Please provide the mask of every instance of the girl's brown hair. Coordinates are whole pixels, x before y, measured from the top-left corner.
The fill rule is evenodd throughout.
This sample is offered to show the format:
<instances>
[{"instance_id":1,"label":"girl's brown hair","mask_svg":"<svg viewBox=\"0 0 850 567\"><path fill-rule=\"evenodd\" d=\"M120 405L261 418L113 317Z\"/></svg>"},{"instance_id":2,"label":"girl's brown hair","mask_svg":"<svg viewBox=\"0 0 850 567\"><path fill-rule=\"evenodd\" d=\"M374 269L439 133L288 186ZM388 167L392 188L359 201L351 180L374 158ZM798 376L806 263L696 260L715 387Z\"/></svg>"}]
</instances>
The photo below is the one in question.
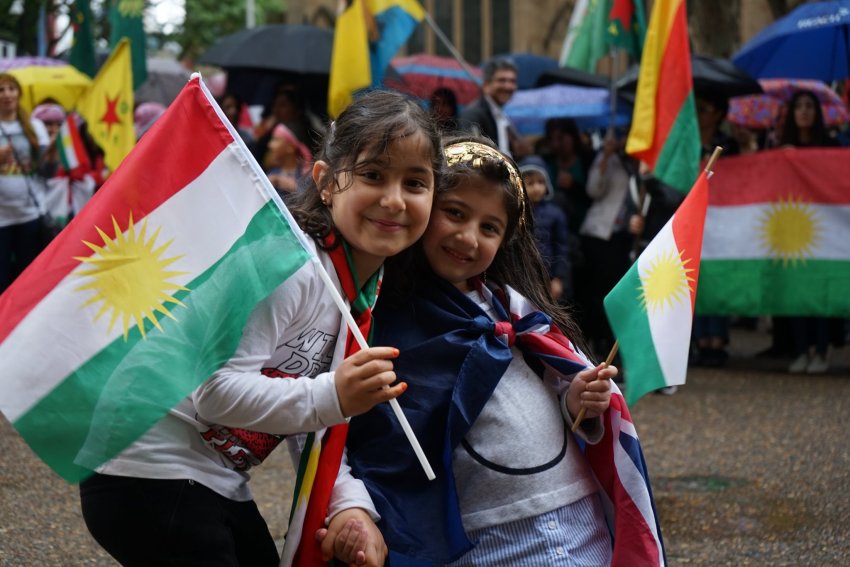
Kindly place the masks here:
<instances>
[{"instance_id":1,"label":"girl's brown hair","mask_svg":"<svg viewBox=\"0 0 850 567\"><path fill-rule=\"evenodd\" d=\"M330 211L321 201L321 191L341 192L347 190L349 186L341 187L338 183L341 174L352 172L359 160L372 161L385 154L392 143L405 137L421 134L427 138L430 146L435 182L435 187L439 187L443 161L442 151L439 133L430 116L415 102L400 93L384 91L375 91L364 95L350 104L330 126L316 158L328 164L328 169L318 186L308 174L308 184L286 198L286 203L300 227L322 246L322 241L335 229Z\"/></svg>"},{"instance_id":2,"label":"girl's brown hair","mask_svg":"<svg viewBox=\"0 0 850 567\"><path fill-rule=\"evenodd\" d=\"M32 126L29 113L21 106L19 97L17 108L17 118L25 135L29 142L34 155L38 148L38 138ZM20 96L23 92L20 84L16 77L10 73L0 72L0 83L11 83L17 90Z\"/></svg>"}]
</instances>

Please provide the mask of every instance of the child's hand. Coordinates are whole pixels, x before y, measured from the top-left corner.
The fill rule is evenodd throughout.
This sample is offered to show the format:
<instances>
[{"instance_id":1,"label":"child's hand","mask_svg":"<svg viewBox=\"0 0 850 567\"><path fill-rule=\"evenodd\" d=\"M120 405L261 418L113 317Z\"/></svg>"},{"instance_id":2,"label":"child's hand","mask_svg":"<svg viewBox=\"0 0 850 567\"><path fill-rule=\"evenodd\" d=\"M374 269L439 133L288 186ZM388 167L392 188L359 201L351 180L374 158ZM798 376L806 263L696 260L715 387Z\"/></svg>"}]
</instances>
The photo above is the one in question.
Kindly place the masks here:
<instances>
[{"instance_id":1,"label":"child's hand","mask_svg":"<svg viewBox=\"0 0 850 567\"><path fill-rule=\"evenodd\" d=\"M391 347L372 347L358 352L343 361L335 372L335 385L343 416L348 417L364 413L379 403L395 398L407 389L406 383L400 383L388 389L383 389L383 385L391 385L397 379L390 359L398 357L398 350Z\"/></svg>"},{"instance_id":2,"label":"child's hand","mask_svg":"<svg viewBox=\"0 0 850 567\"><path fill-rule=\"evenodd\" d=\"M388 552L381 533L366 511L358 508L351 508L336 514L331 520L327 529L320 529L316 534L316 538L321 544L323 560L329 560L334 557L351 565L373 567L382 567L385 563Z\"/></svg>"},{"instance_id":3,"label":"child's hand","mask_svg":"<svg viewBox=\"0 0 850 567\"><path fill-rule=\"evenodd\" d=\"M582 408L586 409L585 419L599 416L607 410L610 404L611 394L610 380L618 374L618 369L613 366L605 366L603 362L596 367L579 372L572 380L567 395L567 408L574 420Z\"/></svg>"}]
</instances>

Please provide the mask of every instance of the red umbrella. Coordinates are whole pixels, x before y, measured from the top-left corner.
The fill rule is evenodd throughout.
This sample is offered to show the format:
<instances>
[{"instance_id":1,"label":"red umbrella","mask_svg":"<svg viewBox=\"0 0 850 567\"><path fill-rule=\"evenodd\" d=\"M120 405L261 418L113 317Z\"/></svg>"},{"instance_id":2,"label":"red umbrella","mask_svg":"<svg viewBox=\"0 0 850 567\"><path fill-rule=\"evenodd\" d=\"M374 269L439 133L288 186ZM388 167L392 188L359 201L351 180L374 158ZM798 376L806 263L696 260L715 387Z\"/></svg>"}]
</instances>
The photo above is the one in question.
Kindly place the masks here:
<instances>
[{"instance_id":1,"label":"red umbrella","mask_svg":"<svg viewBox=\"0 0 850 567\"><path fill-rule=\"evenodd\" d=\"M787 103L797 91L806 90L813 92L821 104L825 122L829 126L837 126L850 122L850 111L838 94L821 81L815 80L775 79L763 79L759 81L765 94L743 96L730 99L730 107L727 118L730 122L747 127L760 129L774 127L781 123L785 116Z\"/></svg>"},{"instance_id":2,"label":"red umbrella","mask_svg":"<svg viewBox=\"0 0 850 567\"><path fill-rule=\"evenodd\" d=\"M460 105L468 104L481 96L480 85L482 78L482 71L478 68L470 67L475 79L471 78L461 65L454 58L423 54L419 54L411 56L394 58L391 62L392 69L398 77L387 78L384 82L385 86L425 100L429 99L434 90L443 87L453 90Z\"/></svg>"}]
</instances>

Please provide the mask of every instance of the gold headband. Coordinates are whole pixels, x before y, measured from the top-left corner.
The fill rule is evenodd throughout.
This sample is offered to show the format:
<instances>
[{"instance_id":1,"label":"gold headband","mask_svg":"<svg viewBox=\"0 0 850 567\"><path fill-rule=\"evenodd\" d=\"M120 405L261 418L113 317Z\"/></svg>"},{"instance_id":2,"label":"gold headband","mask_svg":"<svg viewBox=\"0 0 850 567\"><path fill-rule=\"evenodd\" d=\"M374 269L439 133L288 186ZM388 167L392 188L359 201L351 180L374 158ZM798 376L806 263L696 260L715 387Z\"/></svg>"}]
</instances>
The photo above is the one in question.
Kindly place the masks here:
<instances>
[{"instance_id":1,"label":"gold headband","mask_svg":"<svg viewBox=\"0 0 850 567\"><path fill-rule=\"evenodd\" d=\"M524 227L526 220L526 199L524 185L517 169L501 152L485 144L469 141L465 141L451 144L443 149L448 167L463 164L475 169L482 167L482 159L493 159L504 163L509 173L510 182L516 191L517 195L519 214L519 225Z\"/></svg>"}]
</instances>

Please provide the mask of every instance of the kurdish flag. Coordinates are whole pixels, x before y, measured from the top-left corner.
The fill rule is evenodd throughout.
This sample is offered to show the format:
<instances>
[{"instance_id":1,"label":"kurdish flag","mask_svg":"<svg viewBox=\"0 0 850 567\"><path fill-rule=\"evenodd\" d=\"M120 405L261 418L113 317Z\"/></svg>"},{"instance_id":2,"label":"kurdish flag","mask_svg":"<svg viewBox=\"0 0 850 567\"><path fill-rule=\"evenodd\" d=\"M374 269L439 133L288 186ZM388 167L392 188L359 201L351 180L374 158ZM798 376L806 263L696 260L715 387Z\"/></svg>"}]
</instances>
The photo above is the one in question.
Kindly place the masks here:
<instances>
[{"instance_id":1,"label":"kurdish flag","mask_svg":"<svg viewBox=\"0 0 850 567\"><path fill-rule=\"evenodd\" d=\"M312 257L304 248L304 237L269 183L198 77L194 78L108 181L74 220L0 297L0 409L37 454L62 477L74 483L127 447L231 357L253 306Z\"/></svg>"},{"instance_id":2,"label":"kurdish flag","mask_svg":"<svg viewBox=\"0 0 850 567\"><path fill-rule=\"evenodd\" d=\"M655 0L642 54L632 124L627 141L626 152L647 164L659 180L681 191L687 191L697 177L701 147L694 100L685 0Z\"/></svg>"},{"instance_id":3,"label":"kurdish flag","mask_svg":"<svg viewBox=\"0 0 850 567\"><path fill-rule=\"evenodd\" d=\"M703 229L708 199L708 175L704 171L674 215L654 238L625 275L604 299L604 306L613 331L619 342L625 372L626 400L630 406L645 394L668 385L680 385L685 383L691 331L703 236Z\"/></svg>"},{"instance_id":4,"label":"kurdish flag","mask_svg":"<svg viewBox=\"0 0 850 567\"><path fill-rule=\"evenodd\" d=\"M87 123L89 132L93 139L104 150L104 162L113 172L135 144L135 132L133 119L134 97L129 41L124 38L115 48L96 76L91 87L85 93L78 104L78 110Z\"/></svg>"},{"instance_id":5,"label":"kurdish flag","mask_svg":"<svg viewBox=\"0 0 850 567\"><path fill-rule=\"evenodd\" d=\"M76 119L72 113L68 113L60 128L59 134L57 138L57 147L61 163L66 172L72 177L78 177L91 169L91 163L87 152L83 144L82 140L77 124Z\"/></svg>"},{"instance_id":6,"label":"kurdish flag","mask_svg":"<svg viewBox=\"0 0 850 567\"><path fill-rule=\"evenodd\" d=\"M723 169L712 179L705 228L700 279L700 294L696 306L697 313L709 314L837 316L850 316L850 179L847 173L850 150L842 148L785 148L723 159Z\"/></svg>"}]
</instances>

